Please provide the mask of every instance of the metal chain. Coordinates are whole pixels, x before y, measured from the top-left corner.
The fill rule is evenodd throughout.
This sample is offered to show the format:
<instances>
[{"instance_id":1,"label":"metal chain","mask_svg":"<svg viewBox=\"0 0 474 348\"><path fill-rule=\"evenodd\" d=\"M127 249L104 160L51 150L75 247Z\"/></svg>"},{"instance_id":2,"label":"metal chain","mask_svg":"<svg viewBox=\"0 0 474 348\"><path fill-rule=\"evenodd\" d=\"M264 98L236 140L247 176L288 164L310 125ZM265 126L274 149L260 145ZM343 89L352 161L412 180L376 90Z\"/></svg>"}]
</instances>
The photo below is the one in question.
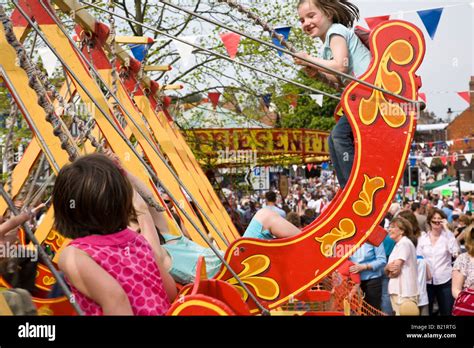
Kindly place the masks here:
<instances>
[{"instance_id":1,"label":"metal chain","mask_svg":"<svg viewBox=\"0 0 474 348\"><path fill-rule=\"evenodd\" d=\"M250 19L263 28L263 30L269 33L271 37L279 41L280 45L286 48L291 52L295 53L298 51L290 43L286 41L284 36L277 33L273 27L267 22L262 19L253 13L248 9L232 0L216 0L221 3L225 3L232 8L245 15ZM318 71L313 78L318 80L331 87L339 91L343 90L343 84L336 83L328 79L325 75Z\"/></svg>"},{"instance_id":2,"label":"metal chain","mask_svg":"<svg viewBox=\"0 0 474 348\"><path fill-rule=\"evenodd\" d=\"M7 125L8 131L5 141L5 144L3 156L2 156L6 162L7 176L6 184L7 188L7 192L11 195L12 189L12 172L14 160L14 148L13 143L14 139L13 138L15 125L17 121L18 107L15 102L13 97L10 102L10 112L8 120L11 124Z\"/></svg>"},{"instance_id":3,"label":"metal chain","mask_svg":"<svg viewBox=\"0 0 474 348\"><path fill-rule=\"evenodd\" d=\"M18 40L13 30L11 21L6 14L4 8L0 4L0 20L3 24L7 41L15 50L18 58L19 65L27 74L29 81L29 85L36 93L38 97L37 103L46 111L46 119L53 127L53 134L60 139L62 149L63 149L68 153L70 161L73 161L78 155L77 151L74 145L70 143L70 138L65 132L59 119L56 115L53 107L48 98L46 90L41 83L36 73L37 70L30 60L25 49Z\"/></svg>"}]
</instances>

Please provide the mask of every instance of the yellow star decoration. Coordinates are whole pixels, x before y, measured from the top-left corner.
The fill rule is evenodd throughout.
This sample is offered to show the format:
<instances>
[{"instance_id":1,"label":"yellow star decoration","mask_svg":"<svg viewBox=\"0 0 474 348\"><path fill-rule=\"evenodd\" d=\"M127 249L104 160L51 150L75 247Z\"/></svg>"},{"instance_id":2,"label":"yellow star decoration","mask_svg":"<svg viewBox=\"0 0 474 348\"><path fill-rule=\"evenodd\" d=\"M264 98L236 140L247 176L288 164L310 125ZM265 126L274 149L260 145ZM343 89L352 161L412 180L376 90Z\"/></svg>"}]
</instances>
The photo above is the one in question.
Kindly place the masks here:
<instances>
[{"instance_id":1,"label":"yellow star decoration","mask_svg":"<svg viewBox=\"0 0 474 348\"><path fill-rule=\"evenodd\" d=\"M277 282L273 278L258 276L258 275L266 271L270 265L270 261L269 256L258 254L249 257L242 261L244 268L238 275L242 282L251 287L252 287L258 297L265 300L274 300L279 294L279 287ZM241 286L237 285L238 281L233 277L226 281L235 286L240 293L244 301L247 301L248 295Z\"/></svg>"},{"instance_id":2,"label":"yellow star decoration","mask_svg":"<svg viewBox=\"0 0 474 348\"><path fill-rule=\"evenodd\" d=\"M403 80L397 72L389 70L389 62L402 66L411 62L414 56L413 47L405 40L396 40L387 48L383 54L374 84L377 86L397 94L401 92L403 88ZM373 90L371 96L367 99L362 98L359 108L359 113L362 123L366 125L370 125L375 122L379 111L383 119L390 127L395 128L401 127L406 121L408 108L400 107L399 103L394 103L387 101L383 93L377 90Z\"/></svg>"}]
</instances>

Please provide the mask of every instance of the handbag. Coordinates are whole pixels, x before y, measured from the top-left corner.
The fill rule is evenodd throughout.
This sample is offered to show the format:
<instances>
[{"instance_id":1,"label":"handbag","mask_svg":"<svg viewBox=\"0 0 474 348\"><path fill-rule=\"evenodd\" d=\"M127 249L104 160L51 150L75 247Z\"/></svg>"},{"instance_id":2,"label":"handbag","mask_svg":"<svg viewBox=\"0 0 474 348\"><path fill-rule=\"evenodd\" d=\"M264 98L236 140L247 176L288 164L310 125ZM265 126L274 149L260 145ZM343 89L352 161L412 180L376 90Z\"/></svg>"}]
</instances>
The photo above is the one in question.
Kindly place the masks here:
<instances>
[{"instance_id":1,"label":"handbag","mask_svg":"<svg viewBox=\"0 0 474 348\"><path fill-rule=\"evenodd\" d=\"M455 301L453 306L452 315L457 316L474 316L474 289L467 288L461 291Z\"/></svg>"}]
</instances>

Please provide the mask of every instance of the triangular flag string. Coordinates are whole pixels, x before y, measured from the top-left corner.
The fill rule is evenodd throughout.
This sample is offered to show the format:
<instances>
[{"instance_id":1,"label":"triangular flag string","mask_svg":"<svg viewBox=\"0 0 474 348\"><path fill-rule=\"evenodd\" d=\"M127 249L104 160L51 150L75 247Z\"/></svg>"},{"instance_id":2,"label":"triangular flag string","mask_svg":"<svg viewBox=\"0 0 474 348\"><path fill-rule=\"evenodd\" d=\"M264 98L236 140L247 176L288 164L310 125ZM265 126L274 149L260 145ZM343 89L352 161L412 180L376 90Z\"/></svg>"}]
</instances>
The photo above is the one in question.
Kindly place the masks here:
<instances>
[{"instance_id":1,"label":"triangular flag string","mask_svg":"<svg viewBox=\"0 0 474 348\"><path fill-rule=\"evenodd\" d=\"M267 108L269 107L272 99L272 94L270 93L266 94L265 93L262 97L262 99L264 103Z\"/></svg>"},{"instance_id":2,"label":"triangular flag string","mask_svg":"<svg viewBox=\"0 0 474 348\"><path fill-rule=\"evenodd\" d=\"M373 30L377 25L390 19L390 15L382 15L384 16L369 17L365 18L365 20L370 30Z\"/></svg>"},{"instance_id":3,"label":"triangular flag string","mask_svg":"<svg viewBox=\"0 0 474 348\"><path fill-rule=\"evenodd\" d=\"M426 94L426 93L421 92L417 95L419 95L419 99L420 97L425 103L425 104L427 103Z\"/></svg>"},{"instance_id":4,"label":"triangular flag string","mask_svg":"<svg viewBox=\"0 0 474 348\"><path fill-rule=\"evenodd\" d=\"M240 40L241 39L240 35L232 32L227 32L229 33L222 33L221 32L220 37L228 53L230 58L233 59L236 57Z\"/></svg>"},{"instance_id":5,"label":"triangular flag string","mask_svg":"<svg viewBox=\"0 0 474 348\"><path fill-rule=\"evenodd\" d=\"M473 154L464 154L465 159L468 164L470 164L472 159Z\"/></svg>"},{"instance_id":6,"label":"triangular flag string","mask_svg":"<svg viewBox=\"0 0 474 348\"><path fill-rule=\"evenodd\" d=\"M428 166L426 167L430 167L433 160L433 157L425 157L424 159L423 157L423 162Z\"/></svg>"},{"instance_id":7,"label":"triangular flag string","mask_svg":"<svg viewBox=\"0 0 474 348\"><path fill-rule=\"evenodd\" d=\"M192 53L194 49L194 47L190 45L183 42L177 40L173 40L173 42L181 58L182 62L182 68L186 68L190 65L193 55ZM196 36L181 36L183 37L178 37L182 40L191 43L189 44L194 44L196 40Z\"/></svg>"},{"instance_id":8,"label":"triangular flag string","mask_svg":"<svg viewBox=\"0 0 474 348\"><path fill-rule=\"evenodd\" d=\"M443 10L443 8L437 8L433 9L420 11L417 11L417 12L421 19L431 39L434 39L437 29Z\"/></svg>"},{"instance_id":9,"label":"triangular flag string","mask_svg":"<svg viewBox=\"0 0 474 348\"><path fill-rule=\"evenodd\" d=\"M466 91L462 92L457 92L458 95L462 98L468 103L470 103L470 100L469 91Z\"/></svg>"},{"instance_id":10,"label":"triangular flag string","mask_svg":"<svg viewBox=\"0 0 474 348\"><path fill-rule=\"evenodd\" d=\"M221 93L219 92L209 92L208 95L208 97L212 104L214 108L215 110L218 104L219 100Z\"/></svg>"},{"instance_id":11,"label":"triangular flag string","mask_svg":"<svg viewBox=\"0 0 474 348\"><path fill-rule=\"evenodd\" d=\"M50 49L46 47L43 47L38 49L38 54L41 58L41 59L43 66L47 73L49 77L53 77L52 76L56 68L58 61L57 57L56 56Z\"/></svg>"},{"instance_id":12,"label":"triangular flag string","mask_svg":"<svg viewBox=\"0 0 474 348\"><path fill-rule=\"evenodd\" d=\"M323 105L323 95L321 94L310 94L311 99L313 99L321 108Z\"/></svg>"},{"instance_id":13,"label":"triangular flag string","mask_svg":"<svg viewBox=\"0 0 474 348\"><path fill-rule=\"evenodd\" d=\"M130 44L129 46L135 59L136 59L141 62L143 62L147 54L150 47L150 45L148 44Z\"/></svg>"}]
</instances>

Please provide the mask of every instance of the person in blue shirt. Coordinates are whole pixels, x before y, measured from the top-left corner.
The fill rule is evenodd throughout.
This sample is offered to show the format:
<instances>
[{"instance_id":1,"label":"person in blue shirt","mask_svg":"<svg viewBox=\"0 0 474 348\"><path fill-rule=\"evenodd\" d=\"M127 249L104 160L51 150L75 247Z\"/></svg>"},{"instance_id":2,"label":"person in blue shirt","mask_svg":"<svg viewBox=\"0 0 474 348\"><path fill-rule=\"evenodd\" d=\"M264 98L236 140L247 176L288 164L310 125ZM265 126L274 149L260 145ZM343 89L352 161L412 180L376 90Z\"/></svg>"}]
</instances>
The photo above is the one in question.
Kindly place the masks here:
<instances>
[{"instance_id":1,"label":"person in blue shirt","mask_svg":"<svg viewBox=\"0 0 474 348\"><path fill-rule=\"evenodd\" d=\"M361 280L361 290L364 292L365 296L364 300L376 309L381 310L382 288L382 278L387 260L383 244L381 244L377 247L367 242L366 241L350 258L350 260L355 263L348 269L352 273L359 273Z\"/></svg>"},{"instance_id":2,"label":"person in blue shirt","mask_svg":"<svg viewBox=\"0 0 474 348\"><path fill-rule=\"evenodd\" d=\"M357 36L352 28L353 23L359 18L359 10L355 5L346 0L335 1L331 0L299 0L297 8L303 32L314 39L319 38L323 43L323 47L319 57L313 57L305 52L298 52L294 63L304 66L307 73L312 78L318 70L331 81L340 83L339 78L323 68L307 62L307 60L343 73L355 76L359 76L365 73L371 61L371 55L370 51ZM354 139L350 123L345 115L340 118L328 138L330 154L340 187L344 188L350 176L354 157ZM341 78L343 84L348 83L347 79Z\"/></svg>"}]
</instances>

